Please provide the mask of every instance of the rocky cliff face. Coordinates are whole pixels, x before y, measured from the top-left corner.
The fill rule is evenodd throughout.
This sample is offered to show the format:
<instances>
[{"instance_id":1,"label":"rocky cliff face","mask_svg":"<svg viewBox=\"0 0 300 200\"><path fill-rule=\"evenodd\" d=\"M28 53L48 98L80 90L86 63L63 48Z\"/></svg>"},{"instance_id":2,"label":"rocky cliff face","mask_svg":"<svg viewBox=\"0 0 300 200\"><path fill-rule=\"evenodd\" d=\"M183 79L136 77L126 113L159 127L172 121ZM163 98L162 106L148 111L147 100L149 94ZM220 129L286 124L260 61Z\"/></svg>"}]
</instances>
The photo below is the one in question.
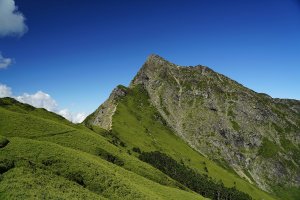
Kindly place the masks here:
<instances>
[{"instance_id":1,"label":"rocky cliff face","mask_svg":"<svg viewBox=\"0 0 300 200\"><path fill-rule=\"evenodd\" d=\"M151 102L172 129L177 134L198 152L214 160L225 167L232 169L240 176L264 190L271 191L278 185L289 187L300 185L300 102L296 100L280 99L274 99L265 94L257 93L226 77L204 66L182 67L171 63L156 55L152 55L147 60L130 85L131 88L141 84L149 94ZM113 92L109 99L101 106L86 120L87 124L97 125L110 130L112 116L117 105L115 96L126 94L119 88Z\"/></svg>"},{"instance_id":2,"label":"rocky cliff face","mask_svg":"<svg viewBox=\"0 0 300 200\"><path fill-rule=\"evenodd\" d=\"M265 94L260 94L244 87L240 84L204 66L182 67L171 63L156 55L151 55L132 82L130 88L141 83L148 92L152 103L175 132L199 152L225 165L229 165L241 176L257 184L261 188L268 191L272 190L272 185L277 184L300 185L299 157L300 131L300 102L295 100L273 99Z\"/></svg>"},{"instance_id":3,"label":"rocky cliff face","mask_svg":"<svg viewBox=\"0 0 300 200\"><path fill-rule=\"evenodd\" d=\"M112 92L108 99L93 113L87 117L83 123L88 126L93 125L101 127L107 130L110 130L112 125L112 117L114 113L116 110L117 103L119 98L125 95L126 95L126 90L123 86L119 85Z\"/></svg>"}]
</instances>

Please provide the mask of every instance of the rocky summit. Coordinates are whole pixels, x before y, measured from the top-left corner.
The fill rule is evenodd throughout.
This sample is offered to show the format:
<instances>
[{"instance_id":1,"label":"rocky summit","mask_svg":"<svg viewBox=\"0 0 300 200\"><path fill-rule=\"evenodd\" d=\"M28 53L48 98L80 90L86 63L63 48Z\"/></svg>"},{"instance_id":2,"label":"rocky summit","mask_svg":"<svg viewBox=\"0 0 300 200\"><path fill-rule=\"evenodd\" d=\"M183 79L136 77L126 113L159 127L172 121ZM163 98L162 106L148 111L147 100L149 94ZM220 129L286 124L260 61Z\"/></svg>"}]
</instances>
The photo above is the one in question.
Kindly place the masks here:
<instances>
[{"instance_id":1,"label":"rocky summit","mask_svg":"<svg viewBox=\"0 0 300 200\"><path fill-rule=\"evenodd\" d=\"M121 100L128 95L137 87L141 87L146 92L149 104L155 109L162 119L164 125L196 151L230 172L235 174L249 183L269 193L279 196L280 191L287 189L299 191L300 177L300 101L296 100L273 98L266 94L256 92L205 66L200 65L194 66L179 66L168 61L157 55L150 55L131 83L129 87L119 86L113 91L108 100L97 109L93 114L88 117L84 123L89 126L99 126L107 130L114 131L114 116L118 114L118 107Z\"/></svg>"}]
</instances>

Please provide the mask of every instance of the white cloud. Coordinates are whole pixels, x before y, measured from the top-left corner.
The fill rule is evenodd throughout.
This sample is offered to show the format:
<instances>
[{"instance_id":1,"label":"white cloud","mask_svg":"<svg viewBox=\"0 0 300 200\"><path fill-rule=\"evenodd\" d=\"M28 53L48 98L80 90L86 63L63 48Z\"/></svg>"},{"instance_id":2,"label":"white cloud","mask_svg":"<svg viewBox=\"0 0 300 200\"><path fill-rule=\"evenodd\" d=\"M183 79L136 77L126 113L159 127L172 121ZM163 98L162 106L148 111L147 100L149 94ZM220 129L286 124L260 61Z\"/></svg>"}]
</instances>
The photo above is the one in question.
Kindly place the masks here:
<instances>
[{"instance_id":1,"label":"white cloud","mask_svg":"<svg viewBox=\"0 0 300 200\"><path fill-rule=\"evenodd\" d=\"M0 37L12 35L15 36L21 36L25 33L26 33L28 29L25 23L25 18L22 13L18 11L18 7L15 4L14 0L0 0Z\"/></svg>"},{"instance_id":2,"label":"white cloud","mask_svg":"<svg viewBox=\"0 0 300 200\"><path fill-rule=\"evenodd\" d=\"M72 112L67 109L60 109L58 105L54 99L48 94L41 91L36 92L35 94L31 94L25 93L23 95L17 96L13 96L11 88L7 87L6 85L0 84L0 97L12 97L19 101L23 103L26 103L38 108L44 108L49 111L54 112L62 116L70 121L74 123L81 123L87 116L86 114L82 112L78 113Z\"/></svg>"},{"instance_id":3,"label":"white cloud","mask_svg":"<svg viewBox=\"0 0 300 200\"><path fill-rule=\"evenodd\" d=\"M29 94L25 93L21 96L19 96L15 97L15 99L23 103L26 103L38 108L44 108L48 110L49 111L55 112L58 106L56 102L50 95L45 93L41 91L36 92L38 93L33 94Z\"/></svg>"},{"instance_id":4,"label":"white cloud","mask_svg":"<svg viewBox=\"0 0 300 200\"><path fill-rule=\"evenodd\" d=\"M12 64L12 59L11 58L7 58L3 57L1 51L0 54L0 69L4 69L8 67L8 66Z\"/></svg>"},{"instance_id":5,"label":"white cloud","mask_svg":"<svg viewBox=\"0 0 300 200\"><path fill-rule=\"evenodd\" d=\"M63 109L61 110L57 113L67 119L72 119L72 115L70 113L68 109Z\"/></svg>"},{"instance_id":6,"label":"white cloud","mask_svg":"<svg viewBox=\"0 0 300 200\"><path fill-rule=\"evenodd\" d=\"M88 116L84 113L73 113L71 112L67 109L63 109L61 110L60 110L58 114L71 121L75 123L80 123Z\"/></svg>"},{"instance_id":7,"label":"white cloud","mask_svg":"<svg viewBox=\"0 0 300 200\"><path fill-rule=\"evenodd\" d=\"M75 123L80 123L86 118L86 114L82 113L75 113L71 112L67 109L59 109L58 105L54 99L48 94L41 91L39 91L34 94L30 94L24 93L23 95L15 97L14 98L23 103L26 103L38 108L44 108L49 111L54 112Z\"/></svg>"},{"instance_id":8,"label":"white cloud","mask_svg":"<svg viewBox=\"0 0 300 200\"><path fill-rule=\"evenodd\" d=\"M88 116L84 113L77 113L73 114L72 122L73 121L75 123L80 123L84 121L84 119Z\"/></svg>"},{"instance_id":9,"label":"white cloud","mask_svg":"<svg viewBox=\"0 0 300 200\"><path fill-rule=\"evenodd\" d=\"M12 92L10 87L6 86L7 85L0 84L0 98L7 97L11 97L12 96Z\"/></svg>"}]
</instances>

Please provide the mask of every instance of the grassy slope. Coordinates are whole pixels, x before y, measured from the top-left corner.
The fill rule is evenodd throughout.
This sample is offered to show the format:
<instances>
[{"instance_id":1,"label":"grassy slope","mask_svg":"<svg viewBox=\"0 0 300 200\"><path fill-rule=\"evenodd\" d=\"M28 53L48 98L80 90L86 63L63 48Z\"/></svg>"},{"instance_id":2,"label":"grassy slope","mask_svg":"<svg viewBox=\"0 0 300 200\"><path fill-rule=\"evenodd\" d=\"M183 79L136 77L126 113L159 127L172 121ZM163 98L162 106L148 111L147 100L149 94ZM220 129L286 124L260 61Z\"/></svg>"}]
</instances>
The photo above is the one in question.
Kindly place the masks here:
<instances>
[{"instance_id":1,"label":"grassy slope","mask_svg":"<svg viewBox=\"0 0 300 200\"><path fill-rule=\"evenodd\" d=\"M134 157L127 154L117 147L109 143L106 139L84 127L72 124L51 113L39 109L33 110L29 107L25 106L25 108L13 104L8 106L0 103L0 134L6 137L10 141L7 146L0 148L0 191L0 199L19 199L22 195L22 199L42 199L40 198L54 199L60 197L67 199L101 199L105 197L116 199L202 199L204 198L191 192L177 189L180 185L159 171L147 164L140 161ZM123 168L106 161L97 156L97 148L102 148L112 154L121 158L124 162Z\"/></svg>"},{"instance_id":2,"label":"grassy slope","mask_svg":"<svg viewBox=\"0 0 300 200\"><path fill-rule=\"evenodd\" d=\"M207 167L209 176L217 180L221 180L225 186L230 187L236 186L240 190L251 195L255 199L275 199L268 194L260 190L246 181L238 177L238 176L227 171L208 159L198 153L191 148L178 137L174 135L170 129L166 127L164 122L154 108L149 104L148 97L145 91L139 87L134 88L129 90L127 95L118 104L116 112L113 118L113 132L124 141L129 144L128 149L135 147L139 147L143 151L153 151L157 150L165 153L171 156L178 161L182 161L186 164L202 173L206 173L204 168Z\"/></svg>"},{"instance_id":3,"label":"grassy slope","mask_svg":"<svg viewBox=\"0 0 300 200\"><path fill-rule=\"evenodd\" d=\"M179 185L176 182L169 178L158 170L138 160L137 158L130 156L122 150L108 142L106 139L84 127L78 126L78 128L71 127L46 119L39 118L31 115L13 112L0 108L0 133L8 137L23 137L43 141L48 141L59 144L63 146L72 148L86 152L94 155L98 155L97 153L99 149L104 149L124 161L124 168L155 181L165 185L175 186Z\"/></svg>"},{"instance_id":4,"label":"grassy slope","mask_svg":"<svg viewBox=\"0 0 300 200\"><path fill-rule=\"evenodd\" d=\"M16 199L96 199L107 199L99 195L93 193L77 184L62 177L49 172L45 170L37 169L32 169L24 167L16 167L5 174L1 182L0 187L0 199L7 200ZM26 187L26 192L23 191Z\"/></svg>"}]
</instances>

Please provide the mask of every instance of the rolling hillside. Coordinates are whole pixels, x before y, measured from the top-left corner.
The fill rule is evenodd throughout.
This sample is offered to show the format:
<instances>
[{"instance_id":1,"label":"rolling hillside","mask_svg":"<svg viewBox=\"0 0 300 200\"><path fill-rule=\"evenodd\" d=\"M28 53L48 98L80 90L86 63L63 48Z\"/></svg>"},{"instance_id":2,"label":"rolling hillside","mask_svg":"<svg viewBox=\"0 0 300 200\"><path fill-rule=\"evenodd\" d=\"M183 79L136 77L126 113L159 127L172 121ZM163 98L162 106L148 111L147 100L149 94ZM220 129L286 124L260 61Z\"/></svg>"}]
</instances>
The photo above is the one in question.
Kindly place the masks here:
<instances>
[{"instance_id":1,"label":"rolling hillside","mask_svg":"<svg viewBox=\"0 0 300 200\"><path fill-rule=\"evenodd\" d=\"M4 98L0 100L0 131L1 135L0 144L0 171L1 175L0 188L0 199L179 199L204 199L204 198L188 189L153 167L128 154L126 151L116 146L100 135L99 132L106 132L98 128L98 133L92 131L81 125L75 125L56 115L48 112L43 109L37 109L9 98Z\"/></svg>"}]
</instances>

